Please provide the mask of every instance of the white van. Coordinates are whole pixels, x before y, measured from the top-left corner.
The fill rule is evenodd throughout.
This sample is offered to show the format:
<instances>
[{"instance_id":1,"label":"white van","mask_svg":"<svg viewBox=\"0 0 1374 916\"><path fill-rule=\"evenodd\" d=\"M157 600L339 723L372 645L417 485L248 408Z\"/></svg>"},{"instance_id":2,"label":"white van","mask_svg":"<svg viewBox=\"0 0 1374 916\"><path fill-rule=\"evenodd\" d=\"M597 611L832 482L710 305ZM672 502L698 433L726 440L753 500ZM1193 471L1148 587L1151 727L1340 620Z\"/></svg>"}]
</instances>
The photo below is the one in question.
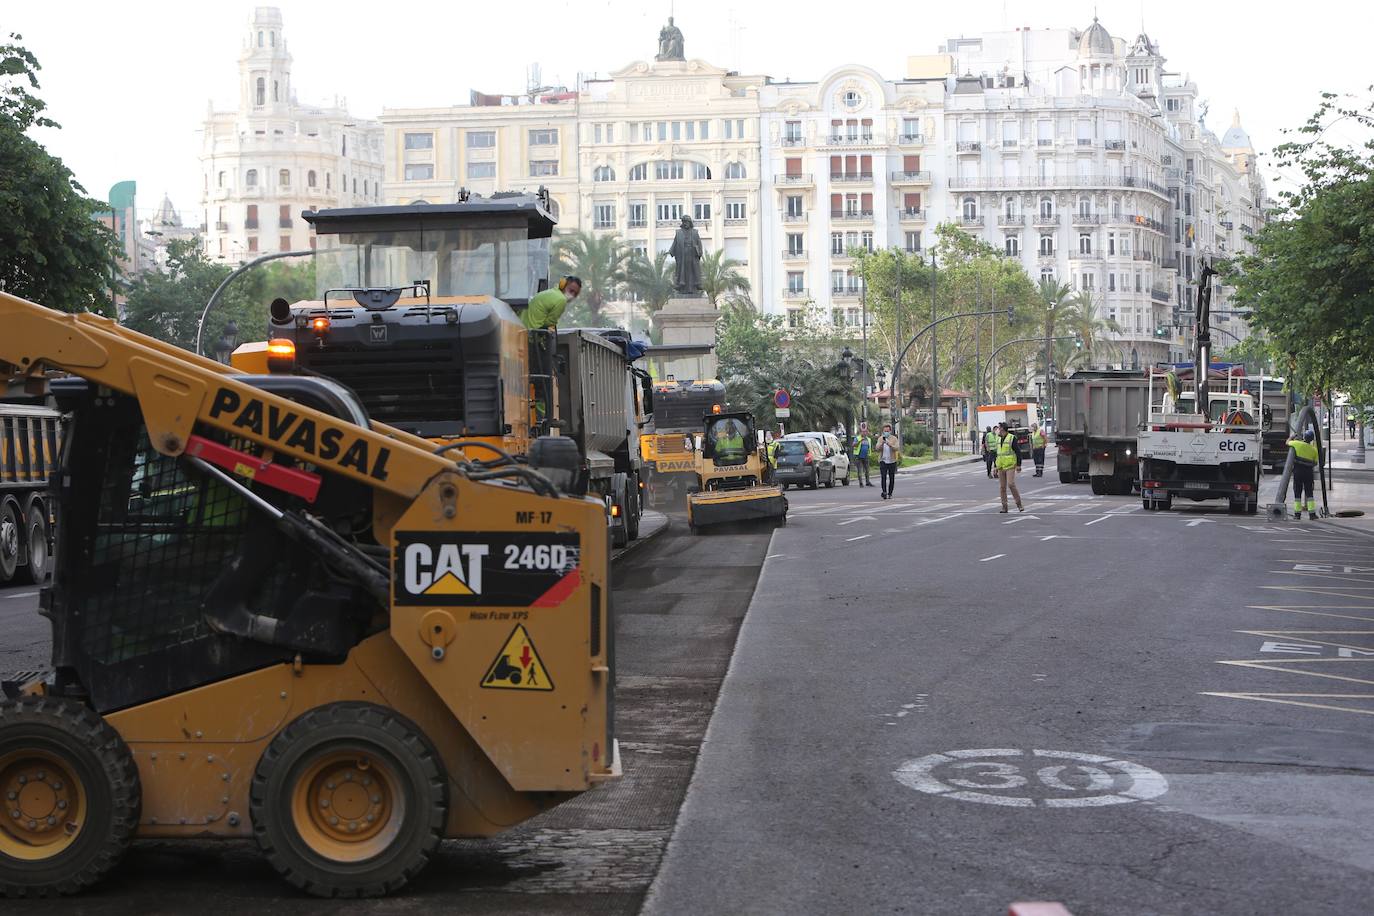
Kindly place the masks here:
<instances>
[{"instance_id":1,"label":"white van","mask_svg":"<svg viewBox=\"0 0 1374 916\"><path fill-rule=\"evenodd\" d=\"M786 434L782 439L814 439L820 446L825 456L831 463L834 469L834 478L845 486L849 486L851 461L843 442L834 433L818 431L805 431Z\"/></svg>"}]
</instances>

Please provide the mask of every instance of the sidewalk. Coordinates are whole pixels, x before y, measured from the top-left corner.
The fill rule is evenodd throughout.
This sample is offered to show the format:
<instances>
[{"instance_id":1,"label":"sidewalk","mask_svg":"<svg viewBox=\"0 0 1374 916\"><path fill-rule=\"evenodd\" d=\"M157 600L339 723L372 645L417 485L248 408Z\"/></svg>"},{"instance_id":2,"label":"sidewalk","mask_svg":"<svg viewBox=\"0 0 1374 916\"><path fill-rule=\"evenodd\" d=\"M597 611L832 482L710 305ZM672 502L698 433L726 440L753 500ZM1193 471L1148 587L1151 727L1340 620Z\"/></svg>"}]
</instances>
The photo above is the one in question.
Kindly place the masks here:
<instances>
[{"instance_id":1,"label":"sidewalk","mask_svg":"<svg viewBox=\"0 0 1374 916\"><path fill-rule=\"evenodd\" d=\"M1341 528L1362 533L1374 537L1374 448L1368 449L1368 464L1358 464L1354 461L1356 442L1337 437L1331 447L1331 478L1327 482L1327 504L1333 516L1324 521ZM1348 517L1339 517L1337 513L1363 513ZM1291 509L1291 486L1286 500ZM1317 500L1321 504L1321 495L1318 489Z\"/></svg>"}]
</instances>

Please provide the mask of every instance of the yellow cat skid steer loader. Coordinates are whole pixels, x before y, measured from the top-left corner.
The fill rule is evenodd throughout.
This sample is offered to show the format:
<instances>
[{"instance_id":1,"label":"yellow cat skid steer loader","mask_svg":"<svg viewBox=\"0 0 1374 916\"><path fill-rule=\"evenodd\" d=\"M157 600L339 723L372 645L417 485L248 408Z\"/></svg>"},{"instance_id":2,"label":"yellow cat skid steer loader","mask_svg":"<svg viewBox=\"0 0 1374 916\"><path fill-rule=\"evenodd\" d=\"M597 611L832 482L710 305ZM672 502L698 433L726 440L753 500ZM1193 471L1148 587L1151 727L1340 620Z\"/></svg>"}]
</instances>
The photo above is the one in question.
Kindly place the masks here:
<instances>
[{"instance_id":1,"label":"yellow cat skid steer loader","mask_svg":"<svg viewBox=\"0 0 1374 916\"><path fill-rule=\"evenodd\" d=\"M371 422L353 392L324 378L245 375L90 315L67 315L0 293L0 359L26 373L55 368L72 374L52 387L70 420L57 487L58 539L53 580L40 602L52 626L52 670L5 679L0 708L0 895L23 897L75 892L102 878L134 839L254 838L271 864L291 883L317 896L354 897L394 892L422 869L445 837L495 835L620 773L611 720L614 668L604 505L575 492L578 458L557 442L537 440L521 463L489 445L485 460Z\"/></svg>"},{"instance_id":2,"label":"yellow cat skid steer loader","mask_svg":"<svg viewBox=\"0 0 1374 916\"><path fill-rule=\"evenodd\" d=\"M731 523L770 522L780 525L785 524L788 502L779 486L764 484L764 464L752 415L747 412L713 412L705 416L703 436L696 450L698 486L687 498L689 530L696 535L705 527Z\"/></svg>"}]
</instances>

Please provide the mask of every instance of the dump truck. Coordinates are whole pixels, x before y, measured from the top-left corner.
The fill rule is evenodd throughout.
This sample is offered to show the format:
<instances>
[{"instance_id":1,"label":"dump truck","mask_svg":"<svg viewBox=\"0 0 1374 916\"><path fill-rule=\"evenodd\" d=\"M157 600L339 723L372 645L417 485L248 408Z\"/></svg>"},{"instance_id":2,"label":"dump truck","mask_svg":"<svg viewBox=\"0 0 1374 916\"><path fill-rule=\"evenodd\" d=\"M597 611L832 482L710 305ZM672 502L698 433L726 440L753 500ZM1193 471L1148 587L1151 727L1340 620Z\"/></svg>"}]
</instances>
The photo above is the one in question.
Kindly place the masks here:
<instances>
[{"instance_id":1,"label":"dump truck","mask_svg":"<svg viewBox=\"0 0 1374 916\"><path fill-rule=\"evenodd\" d=\"M1138 480L1137 431L1148 415L1147 382L1144 372L1133 370L1080 370L1056 380L1054 410L1058 476L1062 484L1088 479L1094 494L1130 494Z\"/></svg>"},{"instance_id":2,"label":"dump truck","mask_svg":"<svg viewBox=\"0 0 1374 916\"><path fill-rule=\"evenodd\" d=\"M635 346L628 333L620 329L602 330L575 329L558 331L555 370L560 433L576 442L590 491L606 501L613 543L617 548L638 537L643 507L640 444L640 430L653 406L648 373L634 370L631 347Z\"/></svg>"},{"instance_id":3,"label":"dump truck","mask_svg":"<svg viewBox=\"0 0 1374 916\"><path fill-rule=\"evenodd\" d=\"M680 501L691 487L698 483L695 438L702 430L702 417L717 409L724 409L726 401L725 387L719 380L711 379L680 381L671 378L654 383L651 426L641 435L641 451L647 471L647 487L651 504L658 505Z\"/></svg>"},{"instance_id":4,"label":"dump truck","mask_svg":"<svg viewBox=\"0 0 1374 916\"><path fill-rule=\"evenodd\" d=\"M597 399L592 436L575 435L578 444L599 452L608 428L637 439L639 418L625 394L629 366L622 346L618 369L600 377L585 376L568 386L564 367L550 366L543 354L557 346L546 330L527 331L518 314L549 282L549 243L554 224L546 193L472 196L452 204L333 209L301 214L316 230L316 299L292 304L278 298L271 305L268 340L241 345L230 363L245 372L322 375L338 381L356 393L373 418L447 448L489 459L492 448L523 456L544 427L549 432L582 430L586 393L608 385L621 393L617 400ZM582 452L582 462L593 469L593 488L606 500L608 525L617 544L637 536L640 512L637 445L633 449L609 448L600 456ZM574 373L604 368L580 359L572 364ZM615 470L602 473L605 454L613 455ZM545 404L555 391L574 400Z\"/></svg>"},{"instance_id":5,"label":"dump truck","mask_svg":"<svg viewBox=\"0 0 1374 916\"><path fill-rule=\"evenodd\" d=\"M13 386L0 400L0 586L13 582L42 583L47 577L51 553L53 503L49 487L51 478L58 464L62 431L62 417L45 394L27 395L21 386ZM38 390L46 391L46 379L36 379Z\"/></svg>"},{"instance_id":6,"label":"dump truck","mask_svg":"<svg viewBox=\"0 0 1374 916\"><path fill-rule=\"evenodd\" d=\"M720 411L706 414L696 450L697 484L687 497L688 529L697 535L706 527L734 523L765 523L785 524L788 502L780 486L764 484L765 461L752 413Z\"/></svg>"},{"instance_id":7,"label":"dump truck","mask_svg":"<svg viewBox=\"0 0 1374 916\"><path fill-rule=\"evenodd\" d=\"M87 314L63 314L0 292L0 359L29 373L60 368L72 377L52 384L59 409L70 416L58 479L58 541L51 582L39 602L52 627L51 665L0 679L0 781L8 799L0 814L0 894L16 898L74 893L95 883L115 866L132 841L252 840L283 879L314 896L357 897L394 893L423 869L446 837L485 837L501 832L618 776L620 768L612 713L615 663L605 505L584 493L575 446L565 437L536 437L524 459L461 439L442 445L374 420L356 392L324 376L249 375Z\"/></svg>"}]
</instances>

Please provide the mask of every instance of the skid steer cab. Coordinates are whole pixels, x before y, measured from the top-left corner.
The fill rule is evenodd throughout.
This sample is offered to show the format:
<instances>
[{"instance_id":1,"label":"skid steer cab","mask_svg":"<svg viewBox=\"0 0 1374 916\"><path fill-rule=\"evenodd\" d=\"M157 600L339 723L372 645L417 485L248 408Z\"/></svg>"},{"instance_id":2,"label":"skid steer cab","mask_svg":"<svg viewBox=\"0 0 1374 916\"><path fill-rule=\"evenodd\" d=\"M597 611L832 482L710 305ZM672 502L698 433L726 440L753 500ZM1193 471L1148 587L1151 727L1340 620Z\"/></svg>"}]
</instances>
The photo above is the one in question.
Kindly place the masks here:
<instances>
[{"instance_id":1,"label":"skid steer cab","mask_svg":"<svg viewBox=\"0 0 1374 916\"><path fill-rule=\"evenodd\" d=\"M30 897L80 892L114 867L132 840L253 839L279 874L304 892L325 897L375 896L398 890L425 866L444 838L492 836L619 774L611 711L615 663L604 506L555 483L573 478L559 449L536 448L521 462L488 442L479 461L471 439L442 446L369 420L363 401L342 385L325 378L245 375L89 315L64 315L0 293L0 359L30 372L49 367L72 374L52 389L71 421L61 449L56 564L40 604L53 629L51 666L0 682L0 896Z\"/></svg>"},{"instance_id":2,"label":"skid steer cab","mask_svg":"<svg viewBox=\"0 0 1374 916\"><path fill-rule=\"evenodd\" d=\"M697 535L703 528L733 523L754 524L785 524L788 503L779 486L765 484L765 461L752 414L745 412L725 412L717 410L706 415L696 454L697 486L687 499L689 529Z\"/></svg>"}]
</instances>

